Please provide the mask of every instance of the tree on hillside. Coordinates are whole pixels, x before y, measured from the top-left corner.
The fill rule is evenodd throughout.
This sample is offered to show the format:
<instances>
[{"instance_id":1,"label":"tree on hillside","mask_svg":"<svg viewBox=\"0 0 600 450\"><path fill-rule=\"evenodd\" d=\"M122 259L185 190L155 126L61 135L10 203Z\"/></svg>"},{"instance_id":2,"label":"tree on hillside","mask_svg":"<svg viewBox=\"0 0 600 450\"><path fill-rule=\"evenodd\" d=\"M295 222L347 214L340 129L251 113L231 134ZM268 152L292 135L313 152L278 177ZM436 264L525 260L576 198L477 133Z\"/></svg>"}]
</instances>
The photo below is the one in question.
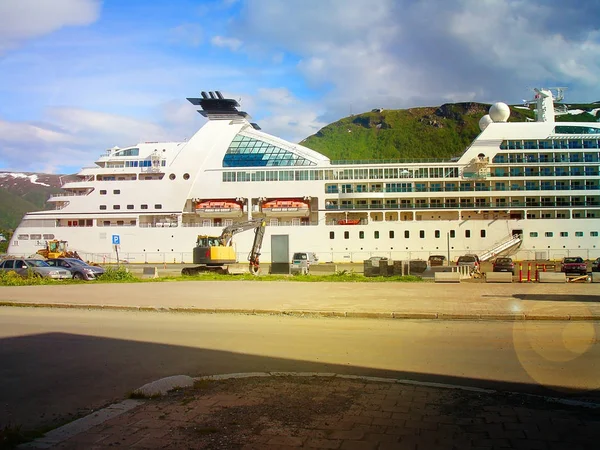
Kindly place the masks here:
<instances>
[{"instance_id":1,"label":"tree on hillside","mask_svg":"<svg viewBox=\"0 0 600 450\"><path fill-rule=\"evenodd\" d=\"M5 229L0 229L0 253L6 253L8 246L13 234L13 230Z\"/></svg>"}]
</instances>

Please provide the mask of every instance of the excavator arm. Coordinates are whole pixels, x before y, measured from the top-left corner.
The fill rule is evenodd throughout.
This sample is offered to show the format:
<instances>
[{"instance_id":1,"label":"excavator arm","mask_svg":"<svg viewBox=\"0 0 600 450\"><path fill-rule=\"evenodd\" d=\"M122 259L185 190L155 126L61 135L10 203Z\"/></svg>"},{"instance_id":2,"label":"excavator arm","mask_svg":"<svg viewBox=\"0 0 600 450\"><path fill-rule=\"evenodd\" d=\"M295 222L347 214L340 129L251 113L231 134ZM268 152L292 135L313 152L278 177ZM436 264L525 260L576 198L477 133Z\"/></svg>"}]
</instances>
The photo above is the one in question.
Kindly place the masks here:
<instances>
[{"instance_id":1,"label":"excavator arm","mask_svg":"<svg viewBox=\"0 0 600 450\"><path fill-rule=\"evenodd\" d=\"M252 247L248 257L249 263L249 269L251 273L256 274L259 270L259 261L260 253L265 232L266 223L265 219L255 219L244 222L241 222L224 228L219 239L222 246L231 246L233 235L247 230L254 229L255 235Z\"/></svg>"}]
</instances>

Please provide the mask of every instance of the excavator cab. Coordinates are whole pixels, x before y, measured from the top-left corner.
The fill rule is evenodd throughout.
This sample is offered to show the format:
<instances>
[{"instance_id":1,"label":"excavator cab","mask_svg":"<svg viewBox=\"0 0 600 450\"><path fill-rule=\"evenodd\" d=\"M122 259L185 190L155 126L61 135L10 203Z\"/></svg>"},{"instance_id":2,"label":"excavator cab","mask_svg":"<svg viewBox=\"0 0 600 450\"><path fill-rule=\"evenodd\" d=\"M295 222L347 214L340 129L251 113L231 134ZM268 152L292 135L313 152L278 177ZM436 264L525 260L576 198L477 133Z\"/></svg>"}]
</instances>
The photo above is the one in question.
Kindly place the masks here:
<instances>
[{"instance_id":1,"label":"excavator cab","mask_svg":"<svg viewBox=\"0 0 600 450\"><path fill-rule=\"evenodd\" d=\"M233 246L226 246L222 244L219 237L211 236L201 235L198 236L196 246L193 250L193 263L211 266L221 266L229 264L233 264L237 262L235 251Z\"/></svg>"}]
</instances>

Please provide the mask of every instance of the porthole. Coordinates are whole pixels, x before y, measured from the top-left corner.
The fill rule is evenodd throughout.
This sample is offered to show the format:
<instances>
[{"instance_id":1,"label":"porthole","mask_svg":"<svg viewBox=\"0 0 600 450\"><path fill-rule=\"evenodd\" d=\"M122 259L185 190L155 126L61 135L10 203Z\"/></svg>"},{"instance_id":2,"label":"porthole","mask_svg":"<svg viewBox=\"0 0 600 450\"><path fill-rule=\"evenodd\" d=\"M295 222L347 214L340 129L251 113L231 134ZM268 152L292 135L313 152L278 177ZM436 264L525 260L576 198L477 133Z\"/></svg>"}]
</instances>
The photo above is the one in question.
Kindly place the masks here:
<instances>
[{"instance_id":1,"label":"porthole","mask_svg":"<svg viewBox=\"0 0 600 450\"><path fill-rule=\"evenodd\" d=\"M172 173L172 174L169 175L170 180L175 180L176 176L176 175Z\"/></svg>"},{"instance_id":2,"label":"porthole","mask_svg":"<svg viewBox=\"0 0 600 450\"><path fill-rule=\"evenodd\" d=\"M191 176L187 173L186 172L183 176L183 177L184 180L188 180L190 177Z\"/></svg>"}]
</instances>

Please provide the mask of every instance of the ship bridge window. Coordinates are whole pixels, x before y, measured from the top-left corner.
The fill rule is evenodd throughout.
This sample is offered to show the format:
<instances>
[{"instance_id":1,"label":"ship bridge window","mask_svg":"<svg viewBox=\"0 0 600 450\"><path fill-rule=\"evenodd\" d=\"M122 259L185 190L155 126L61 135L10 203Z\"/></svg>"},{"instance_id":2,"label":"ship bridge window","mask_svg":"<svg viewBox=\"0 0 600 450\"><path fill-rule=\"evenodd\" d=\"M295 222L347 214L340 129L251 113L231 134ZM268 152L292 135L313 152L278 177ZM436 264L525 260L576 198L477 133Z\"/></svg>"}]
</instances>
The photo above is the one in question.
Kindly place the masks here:
<instances>
[{"instance_id":1,"label":"ship bridge window","mask_svg":"<svg viewBox=\"0 0 600 450\"><path fill-rule=\"evenodd\" d=\"M562 126L556 126L553 133L560 134L600 134L600 127L574 126L566 126L560 125Z\"/></svg>"},{"instance_id":2,"label":"ship bridge window","mask_svg":"<svg viewBox=\"0 0 600 450\"><path fill-rule=\"evenodd\" d=\"M222 162L223 167L245 167L268 166L302 166L315 165L317 164L293 152L250 137L240 135L236 135L230 144Z\"/></svg>"},{"instance_id":3,"label":"ship bridge window","mask_svg":"<svg viewBox=\"0 0 600 450\"><path fill-rule=\"evenodd\" d=\"M130 149L125 149L117 151L113 156L117 157L132 156L139 156L139 148L128 148Z\"/></svg>"}]
</instances>

